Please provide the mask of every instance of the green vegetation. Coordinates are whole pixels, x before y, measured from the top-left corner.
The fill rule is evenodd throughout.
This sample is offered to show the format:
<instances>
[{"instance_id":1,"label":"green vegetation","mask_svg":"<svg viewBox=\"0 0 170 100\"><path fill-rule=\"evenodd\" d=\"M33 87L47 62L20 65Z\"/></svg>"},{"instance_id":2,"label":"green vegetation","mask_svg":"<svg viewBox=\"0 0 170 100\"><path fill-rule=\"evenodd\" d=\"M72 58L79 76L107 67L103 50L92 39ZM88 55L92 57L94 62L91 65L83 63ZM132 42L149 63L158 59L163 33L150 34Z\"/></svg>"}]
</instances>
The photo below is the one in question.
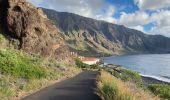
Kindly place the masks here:
<instances>
[{"instance_id":1,"label":"green vegetation","mask_svg":"<svg viewBox=\"0 0 170 100\"><path fill-rule=\"evenodd\" d=\"M109 50L102 46L103 44L96 43L96 42L92 40L86 41L82 41L82 38L79 33L83 33L85 31L83 30L78 30L80 31L74 30L69 32L72 33L67 36L69 37L65 36L66 42L68 45L71 51L76 52L81 55L84 56L104 56L102 55L108 56L112 54L113 52L110 50ZM98 38L102 40L103 40L103 36L99 35ZM107 43L107 45L114 45L111 42L109 43ZM101 43L105 42L107 41L104 41ZM110 47L112 48L114 46ZM114 47L116 47L115 45Z\"/></svg>"},{"instance_id":2,"label":"green vegetation","mask_svg":"<svg viewBox=\"0 0 170 100\"><path fill-rule=\"evenodd\" d=\"M17 77L25 78L29 79L34 78L42 78L47 76L47 72L46 72L44 67L41 67L41 59L34 57L28 55L23 53L16 50L3 49L5 50L0 50L0 71L2 74L11 75Z\"/></svg>"},{"instance_id":3,"label":"green vegetation","mask_svg":"<svg viewBox=\"0 0 170 100\"><path fill-rule=\"evenodd\" d=\"M0 23L0 41L1 43L3 39L4 41L4 38L2 34L2 27Z\"/></svg>"},{"instance_id":4,"label":"green vegetation","mask_svg":"<svg viewBox=\"0 0 170 100\"><path fill-rule=\"evenodd\" d=\"M5 41L5 37L2 35L2 31L1 27L2 29L1 25L0 23L0 44L3 44L1 43Z\"/></svg>"},{"instance_id":5,"label":"green vegetation","mask_svg":"<svg viewBox=\"0 0 170 100\"><path fill-rule=\"evenodd\" d=\"M5 40L4 36L0 33L0 42L3 42Z\"/></svg>"},{"instance_id":6,"label":"green vegetation","mask_svg":"<svg viewBox=\"0 0 170 100\"><path fill-rule=\"evenodd\" d=\"M1 24L0 26L0 48L7 48L5 47L9 46L9 42L10 42L4 35L1 28Z\"/></svg>"},{"instance_id":7,"label":"green vegetation","mask_svg":"<svg viewBox=\"0 0 170 100\"><path fill-rule=\"evenodd\" d=\"M161 84L153 84L148 86L149 90L151 90L153 93L161 98L169 100L170 98L170 86L169 85Z\"/></svg>"},{"instance_id":8,"label":"green vegetation","mask_svg":"<svg viewBox=\"0 0 170 100\"><path fill-rule=\"evenodd\" d=\"M135 86L137 85L128 82L124 82L117 78L112 76L112 75L104 71L102 71L98 79L98 95L100 95L102 99L103 100L159 100L159 98L153 96L149 94L149 93L138 87Z\"/></svg>"},{"instance_id":9,"label":"green vegetation","mask_svg":"<svg viewBox=\"0 0 170 100\"><path fill-rule=\"evenodd\" d=\"M19 98L22 93L27 94L33 91L37 90L54 82L59 79L65 77L69 77L81 71L79 69L73 66L69 65L69 66L63 62L58 63L55 59L44 59L35 55L30 55L21 51L16 50L12 49L0 49L0 96L1 100L11 100L11 98Z\"/></svg>"},{"instance_id":10,"label":"green vegetation","mask_svg":"<svg viewBox=\"0 0 170 100\"><path fill-rule=\"evenodd\" d=\"M101 96L106 96L107 99L103 99L106 100L133 100L131 96L129 98L121 99L122 98L117 99L119 96L119 88L122 88L121 91L123 90L122 86L119 85L122 84L128 84L126 83L134 84L123 88L133 88L135 85L135 88L142 89L140 90L145 92L144 94L146 95L147 92L148 96L149 94L158 96L159 97L154 97L159 100L160 98L163 99L169 100L170 98L170 85L162 84L153 84L146 86L142 83L142 79L140 75L136 72L120 67L116 67L115 65L115 68L105 67L106 68L102 68L107 72L113 76L113 79L108 79L109 82L109 80L113 80L116 82L111 82L111 83L103 81L100 83L104 84L101 86L103 87L98 90L103 91L99 93L103 95ZM108 76L104 78L102 79L105 80L110 76ZM114 97L118 96L118 97L113 99L114 98L110 96L114 96ZM112 99L108 99L108 97L111 98L113 98ZM143 99L146 100L151 100L149 99ZM141 100L139 99L138 99L136 100ZM118 80L120 81L115 81ZM106 74L105 72L104 74ZM121 97L123 97L122 95ZM127 95L126 97L128 97ZM101 76L102 78L102 75ZM153 93L150 93L151 92Z\"/></svg>"},{"instance_id":11,"label":"green vegetation","mask_svg":"<svg viewBox=\"0 0 170 100\"><path fill-rule=\"evenodd\" d=\"M80 59L76 58L75 61L77 67L82 68L89 68L91 67L87 64L83 63Z\"/></svg>"},{"instance_id":12,"label":"green vegetation","mask_svg":"<svg viewBox=\"0 0 170 100\"><path fill-rule=\"evenodd\" d=\"M7 100L11 97L16 95L16 91L10 87L9 88L10 84L7 82L9 81L9 77L2 77L1 75L0 82L0 96L1 100Z\"/></svg>"},{"instance_id":13,"label":"green vegetation","mask_svg":"<svg viewBox=\"0 0 170 100\"><path fill-rule=\"evenodd\" d=\"M141 76L136 72L120 67L118 67L113 69L111 68L105 68L105 70L117 78L118 78L126 82L129 82L127 81L137 84L139 86L141 86L142 82Z\"/></svg>"}]
</instances>

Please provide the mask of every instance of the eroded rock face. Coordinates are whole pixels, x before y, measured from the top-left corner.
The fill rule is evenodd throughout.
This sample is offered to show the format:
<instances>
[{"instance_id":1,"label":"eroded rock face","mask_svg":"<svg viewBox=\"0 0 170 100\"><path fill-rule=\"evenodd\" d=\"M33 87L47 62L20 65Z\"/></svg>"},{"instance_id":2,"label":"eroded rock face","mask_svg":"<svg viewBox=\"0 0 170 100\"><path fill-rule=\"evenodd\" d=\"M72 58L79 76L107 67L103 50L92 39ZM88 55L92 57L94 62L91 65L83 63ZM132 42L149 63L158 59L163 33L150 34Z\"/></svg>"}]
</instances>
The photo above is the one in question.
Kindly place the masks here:
<instances>
[{"instance_id":1,"label":"eroded rock face","mask_svg":"<svg viewBox=\"0 0 170 100\"><path fill-rule=\"evenodd\" d=\"M41 9L35 7L31 4L27 2L24 0L6 0L2 2L7 4L6 7L3 7L4 11L6 8L6 15L4 20L6 20L5 24L8 31L9 36L10 36L19 40L20 42L20 49L30 53L34 53L39 54L45 56L57 56L56 51L61 50L64 45L65 45L64 42L59 33L59 31L52 22L46 16ZM64 53L68 50L64 50L66 51L61 51Z\"/></svg>"},{"instance_id":2,"label":"eroded rock face","mask_svg":"<svg viewBox=\"0 0 170 100\"><path fill-rule=\"evenodd\" d=\"M47 9L43 9L44 13L48 16L49 19L54 20L54 21L61 31L63 31L63 36L66 38L64 38L69 46L70 46L71 50L78 52L81 54L85 55L92 54L97 54L101 52L104 53L112 55L113 54L129 54L135 53L133 54L140 53L170 53L170 38L159 35L148 35L136 30L128 28L122 25L119 25L96 20L89 18L83 17L75 14L64 12L58 12L53 10Z\"/></svg>"}]
</instances>

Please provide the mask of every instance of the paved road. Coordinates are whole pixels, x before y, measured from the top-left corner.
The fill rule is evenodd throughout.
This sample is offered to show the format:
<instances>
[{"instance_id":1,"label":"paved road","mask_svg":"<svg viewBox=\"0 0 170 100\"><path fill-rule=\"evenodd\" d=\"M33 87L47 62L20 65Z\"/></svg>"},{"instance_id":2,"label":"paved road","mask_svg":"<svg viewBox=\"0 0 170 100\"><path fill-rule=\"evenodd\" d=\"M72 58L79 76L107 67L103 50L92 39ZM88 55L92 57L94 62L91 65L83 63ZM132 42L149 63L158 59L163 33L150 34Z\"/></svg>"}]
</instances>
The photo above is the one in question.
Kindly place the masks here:
<instances>
[{"instance_id":1,"label":"paved road","mask_svg":"<svg viewBox=\"0 0 170 100\"><path fill-rule=\"evenodd\" d=\"M96 87L95 83L96 77L98 73L93 71L85 71L74 77L53 85L44 89L43 89L36 93L26 97L23 99L21 100L101 100L94 92L94 88Z\"/></svg>"}]
</instances>

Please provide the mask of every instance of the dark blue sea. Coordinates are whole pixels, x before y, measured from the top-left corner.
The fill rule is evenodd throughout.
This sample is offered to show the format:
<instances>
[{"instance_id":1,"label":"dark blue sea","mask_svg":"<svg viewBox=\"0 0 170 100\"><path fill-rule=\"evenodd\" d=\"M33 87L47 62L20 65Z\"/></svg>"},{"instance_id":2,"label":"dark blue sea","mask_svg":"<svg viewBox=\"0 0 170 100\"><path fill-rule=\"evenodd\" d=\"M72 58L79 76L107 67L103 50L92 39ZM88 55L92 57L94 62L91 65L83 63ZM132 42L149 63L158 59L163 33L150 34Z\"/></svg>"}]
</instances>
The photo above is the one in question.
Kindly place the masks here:
<instances>
[{"instance_id":1,"label":"dark blue sea","mask_svg":"<svg viewBox=\"0 0 170 100\"><path fill-rule=\"evenodd\" d=\"M115 56L107 57L104 59L105 63L113 64L117 65L121 65L128 69L130 69L134 71L138 72L143 76L149 77L164 81L169 82L170 82L170 54L145 54L141 55L129 55L119 56Z\"/></svg>"}]
</instances>

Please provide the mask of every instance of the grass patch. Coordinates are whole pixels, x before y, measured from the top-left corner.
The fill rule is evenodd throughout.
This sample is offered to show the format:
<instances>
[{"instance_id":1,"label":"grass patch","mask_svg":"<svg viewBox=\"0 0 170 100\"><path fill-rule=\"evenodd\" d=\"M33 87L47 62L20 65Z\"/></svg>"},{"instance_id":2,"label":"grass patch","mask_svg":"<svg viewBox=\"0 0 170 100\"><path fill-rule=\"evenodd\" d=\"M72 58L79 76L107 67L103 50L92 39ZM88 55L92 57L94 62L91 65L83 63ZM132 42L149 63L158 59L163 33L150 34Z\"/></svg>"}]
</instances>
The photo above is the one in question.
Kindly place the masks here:
<instances>
[{"instance_id":1,"label":"grass patch","mask_svg":"<svg viewBox=\"0 0 170 100\"><path fill-rule=\"evenodd\" d=\"M4 35L3 36L2 27L0 23L0 42L1 46L2 44L6 39Z\"/></svg>"},{"instance_id":2,"label":"grass patch","mask_svg":"<svg viewBox=\"0 0 170 100\"><path fill-rule=\"evenodd\" d=\"M10 100L8 99L16 94L15 90L9 87L9 83L4 80L1 78L0 81L0 96L1 100Z\"/></svg>"},{"instance_id":3,"label":"grass patch","mask_svg":"<svg viewBox=\"0 0 170 100\"><path fill-rule=\"evenodd\" d=\"M150 90L154 95L158 96L163 99L167 99L169 100L170 98L170 87L169 85L161 84L153 84L148 86L144 86L142 82L141 76L136 72L126 69L119 67L117 68L116 69L116 70L111 69L113 68L105 68L105 70L117 78L120 79L125 82L129 82L133 83L139 88L141 88L145 90L145 91L149 91Z\"/></svg>"},{"instance_id":4,"label":"grass patch","mask_svg":"<svg viewBox=\"0 0 170 100\"><path fill-rule=\"evenodd\" d=\"M9 42L5 36L4 36L2 31L1 30L0 28L0 48L4 48L8 46L8 42Z\"/></svg>"},{"instance_id":5,"label":"grass patch","mask_svg":"<svg viewBox=\"0 0 170 100\"><path fill-rule=\"evenodd\" d=\"M47 76L47 74L45 70L45 68L41 67L41 60L38 58L30 56L22 52L16 50L6 49L1 49L0 52L0 72L3 74L9 75L17 77L25 78L29 79L36 78L42 78Z\"/></svg>"},{"instance_id":6,"label":"grass patch","mask_svg":"<svg viewBox=\"0 0 170 100\"><path fill-rule=\"evenodd\" d=\"M126 82L130 81L131 82L137 84L139 86L141 86L142 82L142 79L140 75L136 72L120 67L118 67L114 69L110 68L105 68L105 70L117 78L118 78Z\"/></svg>"},{"instance_id":7,"label":"grass patch","mask_svg":"<svg viewBox=\"0 0 170 100\"><path fill-rule=\"evenodd\" d=\"M2 34L1 32L0 35L0 42L2 42L6 39L5 38Z\"/></svg>"},{"instance_id":8,"label":"grass patch","mask_svg":"<svg viewBox=\"0 0 170 100\"><path fill-rule=\"evenodd\" d=\"M76 58L75 61L77 67L80 68L90 68L90 65L83 63L80 59Z\"/></svg>"},{"instance_id":9,"label":"grass patch","mask_svg":"<svg viewBox=\"0 0 170 100\"><path fill-rule=\"evenodd\" d=\"M153 93L161 98L165 99L170 100L170 86L169 85L161 84L153 84L148 86L149 90L153 92Z\"/></svg>"},{"instance_id":10,"label":"grass patch","mask_svg":"<svg viewBox=\"0 0 170 100\"><path fill-rule=\"evenodd\" d=\"M3 100L10 100L15 98L18 99L22 93L27 94L28 94L45 86L47 86L51 83L54 82L59 79L65 77L70 77L74 75L79 72L80 72L80 69L72 65L69 65L63 62L58 62L54 59L50 58L51 59L44 59L38 56L34 55L30 55L21 51L16 50L12 49L0 49L0 99Z\"/></svg>"},{"instance_id":11,"label":"grass patch","mask_svg":"<svg viewBox=\"0 0 170 100\"><path fill-rule=\"evenodd\" d=\"M127 83L120 80L115 77L114 77L110 74L104 71L102 71L98 79L98 94L101 96L102 100L159 100L159 98L153 96L149 93L148 93L145 91L141 89L136 87L135 85L131 83Z\"/></svg>"}]
</instances>

